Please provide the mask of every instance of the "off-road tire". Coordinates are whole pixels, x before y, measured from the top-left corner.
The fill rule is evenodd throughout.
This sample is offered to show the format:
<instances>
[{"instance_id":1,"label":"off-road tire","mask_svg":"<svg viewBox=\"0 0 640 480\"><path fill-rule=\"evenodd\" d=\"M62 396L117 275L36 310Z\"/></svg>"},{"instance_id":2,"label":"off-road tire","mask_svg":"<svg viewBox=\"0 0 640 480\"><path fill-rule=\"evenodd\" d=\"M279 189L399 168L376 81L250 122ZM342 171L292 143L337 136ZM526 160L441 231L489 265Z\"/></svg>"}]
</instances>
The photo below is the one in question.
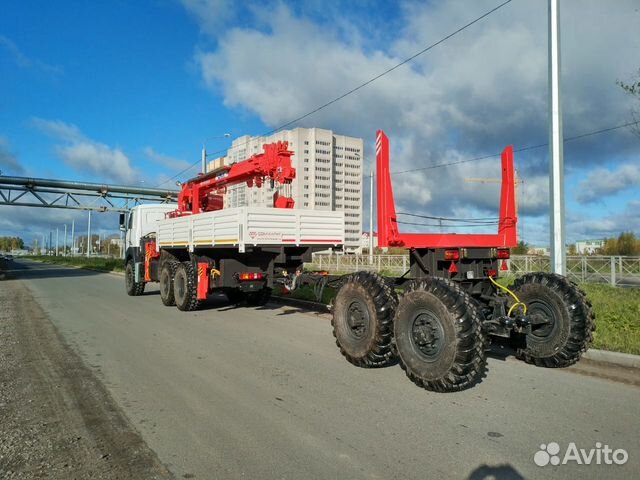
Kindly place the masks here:
<instances>
[{"instance_id":1,"label":"off-road tire","mask_svg":"<svg viewBox=\"0 0 640 480\"><path fill-rule=\"evenodd\" d=\"M396 359L392 347L393 327L392 323L395 310L398 304L397 295L386 283L384 279L376 273L368 272L358 272L347 277L336 295L332 311L332 320L333 334L342 355L351 363L357 366L366 368L381 367L388 365Z\"/></svg>"},{"instance_id":2,"label":"off-road tire","mask_svg":"<svg viewBox=\"0 0 640 480\"><path fill-rule=\"evenodd\" d=\"M558 274L542 273L533 273L522 276L515 281L513 290L521 301L527 305L529 314L540 313L552 320L550 324L535 328L525 338L525 346L517 350L516 356L525 362L543 367L557 368L570 366L578 361L582 353L588 349L592 341L595 328L595 315L586 294L566 278Z\"/></svg>"},{"instance_id":3,"label":"off-road tire","mask_svg":"<svg viewBox=\"0 0 640 480\"><path fill-rule=\"evenodd\" d=\"M133 260L129 260L125 267L125 283L126 291L129 296L141 296L144 292L145 286L145 282L135 282L135 265Z\"/></svg>"},{"instance_id":4,"label":"off-road tire","mask_svg":"<svg viewBox=\"0 0 640 480\"><path fill-rule=\"evenodd\" d=\"M400 365L412 382L425 389L437 392L450 392L463 390L471 387L480 382L486 373L486 355L485 348L487 340L482 328L482 319L473 299L456 284L444 279L429 277L410 282L400 300L394 319L394 340Z\"/></svg>"},{"instance_id":5,"label":"off-road tire","mask_svg":"<svg viewBox=\"0 0 640 480\"><path fill-rule=\"evenodd\" d=\"M174 297L177 308L182 311L192 311L199 308L200 302L197 298L197 280L195 268L192 262L183 262L178 265L174 275Z\"/></svg>"},{"instance_id":6,"label":"off-road tire","mask_svg":"<svg viewBox=\"0 0 640 480\"><path fill-rule=\"evenodd\" d=\"M160 295L162 302L165 306L175 306L174 283L174 278L176 270L180 262L171 261L167 261L162 264L159 279L159 283Z\"/></svg>"},{"instance_id":7,"label":"off-road tire","mask_svg":"<svg viewBox=\"0 0 640 480\"><path fill-rule=\"evenodd\" d=\"M270 298L271 294L271 288L265 287L257 292L250 292L245 294L245 300L248 306L262 306L266 304Z\"/></svg>"}]
</instances>

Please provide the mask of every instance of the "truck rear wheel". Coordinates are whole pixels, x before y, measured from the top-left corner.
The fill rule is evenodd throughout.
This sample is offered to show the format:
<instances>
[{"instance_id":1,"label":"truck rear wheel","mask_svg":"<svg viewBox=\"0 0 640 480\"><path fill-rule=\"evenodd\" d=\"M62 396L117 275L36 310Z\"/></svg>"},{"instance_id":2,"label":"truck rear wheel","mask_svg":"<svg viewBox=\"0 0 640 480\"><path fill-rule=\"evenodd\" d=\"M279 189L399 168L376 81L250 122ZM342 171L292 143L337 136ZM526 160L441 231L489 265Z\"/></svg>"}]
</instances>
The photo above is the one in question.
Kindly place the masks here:
<instances>
[{"instance_id":1,"label":"truck rear wheel","mask_svg":"<svg viewBox=\"0 0 640 480\"><path fill-rule=\"evenodd\" d=\"M334 302L332 319L333 333L341 353L352 364L362 367L378 367L385 366L392 362L394 358L392 347L392 341L393 331L392 324L394 312L398 302L395 292L388 286L380 275L370 272L358 272L347 277L337 294Z\"/></svg>"},{"instance_id":2,"label":"truck rear wheel","mask_svg":"<svg viewBox=\"0 0 640 480\"><path fill-rule=\"evenodd\" d=\"M174 283L174 278L176 270L180 262L166 261L161 268L159 280L160 286L160 295L162 302L165 306L175 306Z\"/></svg>"},{"instance_id":3,"label":"truck rear wheel","mask_svg":"<svg viewBox=\"0 0 640 480\"><path fill-rule=\"evenodd\" d=\"M200 306L200 302L197 298L197 281L195 269L193 263L189 262L182 262L177 266L174 277L174 293L175 303L178 309L182 311L191 311L195 310Z\"/></svg>"},{"instance_id":4,"label":"truck rear wheel","mask_svg":"<svg viewBox=\"0 0 640 480\"><path fill-rule=\"evenodd\" d=\"M513 289L520 300L528 306L527 314L534 314L545 319L546 323L533 325L532 330L525 338L525 346L517 350L517 357L528 363L544 367L565 367L576 363L592 342L592 333L595 328L595 316L590 303L585 294L574 284L561 275L544 273L534 273L525 275L515 281Z\"/></svg>"},{"instance_id":5,"label":"truck rear wheel","mask_svg":"<svg viewBox=\"0 0 640 480\"><path fill-rule=\"evenodd\" d=\"M394 320L394 338L401 366L411 380L420 387L437 392L447 392L463 390L472 386L481 381L486 369L485 336L482 330L481 316L472 299L455 284L443 279L431 278L414 281L409 284L397 308Z\"/></svg>"},{"instance_id":6,"label":"truck rear wheel","mask_svg":"<svg viewBox=\"0 0 640 480\"><path fill-rule=\"evenodd\" d=\"M141 296L144 292L145 286L145 282L135 282L135 265L133 260L129 260L126 265L125 270L125 281L126 291L129 296Z\"/></svg>"}]
</instances>

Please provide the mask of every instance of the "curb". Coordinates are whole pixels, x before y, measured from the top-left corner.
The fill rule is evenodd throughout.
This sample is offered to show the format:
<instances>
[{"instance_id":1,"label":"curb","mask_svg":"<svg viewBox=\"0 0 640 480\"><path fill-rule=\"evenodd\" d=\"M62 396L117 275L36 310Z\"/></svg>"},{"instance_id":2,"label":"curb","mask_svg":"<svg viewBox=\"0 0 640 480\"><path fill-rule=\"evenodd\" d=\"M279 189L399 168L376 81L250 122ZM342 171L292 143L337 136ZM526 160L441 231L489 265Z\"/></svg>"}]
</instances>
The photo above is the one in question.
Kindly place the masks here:
<instances>
[{"instance_id":1,"label":"curb","mask_svg":"<svg viewBox=\"0 0 640 480\"><path fill-rule=\"evenodd\" d=\"M582 358L596 362L610 364L628 368L640 369L640 356L636 355L595 349L591 349L582 355Z\"/></svg>"}]
</instances>

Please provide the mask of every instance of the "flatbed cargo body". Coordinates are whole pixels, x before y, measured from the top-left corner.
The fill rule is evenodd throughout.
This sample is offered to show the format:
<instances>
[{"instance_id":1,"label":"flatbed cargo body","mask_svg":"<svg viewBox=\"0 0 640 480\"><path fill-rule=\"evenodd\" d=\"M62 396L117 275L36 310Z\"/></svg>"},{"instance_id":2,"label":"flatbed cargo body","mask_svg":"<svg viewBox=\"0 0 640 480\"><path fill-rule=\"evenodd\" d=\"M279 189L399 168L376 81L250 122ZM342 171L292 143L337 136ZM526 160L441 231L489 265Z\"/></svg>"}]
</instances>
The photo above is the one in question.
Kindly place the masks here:
<instances>
[{"instance_id":1,"label":"flatbed cargo body","mask_svg":"<svg viewBox=\"0 0 640 480\"><path fill-rule=\"evenodd\" d=\"M324 245L329 248L342 246L344 242L344 212L301 209L286 209L238 207L233 208L161 220L157 224L156 249L181 247L186 248L191 252L200 248L221 247L236 247L239 253L244 253L248 248L261 246L303 246Z\"/></svg>"}]
</instances>

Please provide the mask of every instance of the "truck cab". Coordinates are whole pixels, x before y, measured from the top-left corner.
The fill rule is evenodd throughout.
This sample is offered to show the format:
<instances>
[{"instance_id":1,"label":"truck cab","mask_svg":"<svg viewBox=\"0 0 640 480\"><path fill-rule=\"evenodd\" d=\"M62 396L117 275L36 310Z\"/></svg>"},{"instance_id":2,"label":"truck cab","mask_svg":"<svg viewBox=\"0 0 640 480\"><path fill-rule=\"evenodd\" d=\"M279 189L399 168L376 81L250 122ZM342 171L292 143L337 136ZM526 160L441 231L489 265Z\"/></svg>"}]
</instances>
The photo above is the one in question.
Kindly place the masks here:
<instances>
[{"instance_id":1,"label":"truck cab","mask_svg":"<svg viewBox=\"0 0 640 480\"><path fill-rule=\"evenodd\" d=\"M140 248L140 239L145 236L156 232L157 224L158 221L164 219L166 214L173 211L178 207L175 203L169 204L147 204L139 205L131 209L126 219L125 230L125 250L128 254L130 248Z\"/></svg>"}]
</instances>

